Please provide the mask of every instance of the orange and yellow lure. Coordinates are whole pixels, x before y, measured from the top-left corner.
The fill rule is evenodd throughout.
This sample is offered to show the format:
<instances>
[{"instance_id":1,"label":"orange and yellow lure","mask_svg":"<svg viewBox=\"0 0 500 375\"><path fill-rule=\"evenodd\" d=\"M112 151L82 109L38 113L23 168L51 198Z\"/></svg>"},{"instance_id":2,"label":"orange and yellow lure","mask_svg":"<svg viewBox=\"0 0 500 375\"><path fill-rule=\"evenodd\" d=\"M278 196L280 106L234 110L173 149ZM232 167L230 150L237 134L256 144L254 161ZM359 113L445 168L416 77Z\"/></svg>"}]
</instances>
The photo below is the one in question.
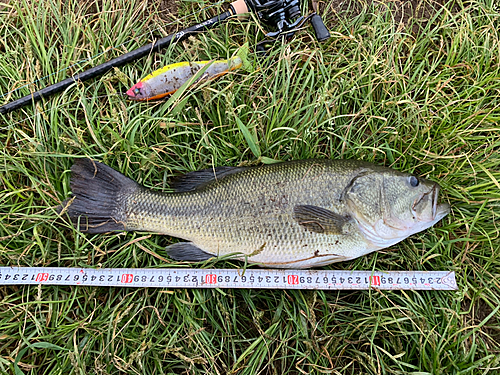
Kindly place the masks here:
<instances>
[{"instance_id":1,"label":"orange and yellow lure","mask_svg":"<svg viewBox=\"0 0 500 375\"><path fill-rule=\"evenodd\" d=\"M151 100L160 99L177 91L183 84L196 75L196 73L208 65L204 73L195 83L204 80L209 80L214 79L231 71L242 67L243 63L242 58L238 55L226 60L187 62L183 62L171 64L164 67L151 73L129 89L126 93L131 100Z\"/></svg>"}]
</instances>

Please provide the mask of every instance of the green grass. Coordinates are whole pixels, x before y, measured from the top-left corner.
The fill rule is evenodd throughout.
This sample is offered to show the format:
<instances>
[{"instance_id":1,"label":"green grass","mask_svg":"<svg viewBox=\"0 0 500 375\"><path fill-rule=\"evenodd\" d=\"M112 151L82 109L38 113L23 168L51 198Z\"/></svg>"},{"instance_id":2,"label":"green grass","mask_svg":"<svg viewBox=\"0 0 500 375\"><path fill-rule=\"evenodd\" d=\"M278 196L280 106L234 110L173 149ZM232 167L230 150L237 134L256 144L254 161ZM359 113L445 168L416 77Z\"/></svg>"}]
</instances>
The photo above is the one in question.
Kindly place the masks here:
<instances>
[{"instance_id":1,"label":"green grass","mask_svg":"<svg viewBox=\"0 0 500 375\"><path fill-rule=\"evenodd\" d=\"M493 0L481 0L447 5L413 32L393 23L390 12L361 3L361 13L334 15L328 2L325 19L333 37L322 45L313 40L311 27L301 31L289 45L275 45L266 59L253 59L254 73L237 72L184 93L173 103L130 103L118 95L152 70L175 61L229 56L245 41L253 45L264 36L252 20L234 20L160 54L155 54L87 83L77 85L43 102L0 118L0 266L168 267L176 264L147 254L142 247L168 259L164 249L173 239L152 234L137 242L145 233L87 236L57 222L56 206L70 193L68 171L75 157L88 156L103 161L148 187L166 190L168 177L214 165L235 165L306 158L357 158L423 175L442 184L443 198L452 205L452 213L439 224L392 247L353 261L331 265L331 269L394 270L455 270L460 290L453 292L352 292L228 290L171 290L65 287L0 287L0 373L14 374L323 374L500 374L500 9ZM61 70L117 45L121 46L82 64L92 66L144 44L167 27L152 2L117 0L106 1L6 0L0 4L0 95L46 76L50 77L0 99L1 104L66 77L80 68ZM180 27L211 17L215 11L188 16L202 7L199 2L179 3ZM216 263L218 267L239 267L237 262Z\"/></svg>"}]
</instances>

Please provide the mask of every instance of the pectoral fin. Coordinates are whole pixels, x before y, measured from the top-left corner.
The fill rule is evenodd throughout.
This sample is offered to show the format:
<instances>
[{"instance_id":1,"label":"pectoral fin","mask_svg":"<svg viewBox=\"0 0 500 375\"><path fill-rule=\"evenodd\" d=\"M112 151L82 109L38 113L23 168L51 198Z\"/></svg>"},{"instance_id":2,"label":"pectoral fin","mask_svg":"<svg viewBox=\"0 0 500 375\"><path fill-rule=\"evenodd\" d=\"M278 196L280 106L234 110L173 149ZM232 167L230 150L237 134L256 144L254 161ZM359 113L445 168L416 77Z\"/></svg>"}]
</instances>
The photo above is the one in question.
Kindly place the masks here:
<instances>
[{"instance_id":1,"label":"pectoral fin","mask_svg":"<svg viewBox=\"0 0 500 375\"><path fill-rule=\"evenodd\" d=\"M215 256L204 251L194 245L194 244L186 242L179 242L166 247L166 250L169 256L174 259L180 261L188 261L195 262L204 261L209 259Z\"/></svg>"},{"instance_id":2,"label":"pectoral fin","mask_svg":"<svg viewBox=\"0 0 500 375\"><path fill-rule=\"evenodd\" d=\"M299 224L308 230L316 233L333 234L346 234L342 227L350 220L350 216L343 216L323 208L311 205L298 205L294 207L293 217Z\"/></svg>"}]
</instances>

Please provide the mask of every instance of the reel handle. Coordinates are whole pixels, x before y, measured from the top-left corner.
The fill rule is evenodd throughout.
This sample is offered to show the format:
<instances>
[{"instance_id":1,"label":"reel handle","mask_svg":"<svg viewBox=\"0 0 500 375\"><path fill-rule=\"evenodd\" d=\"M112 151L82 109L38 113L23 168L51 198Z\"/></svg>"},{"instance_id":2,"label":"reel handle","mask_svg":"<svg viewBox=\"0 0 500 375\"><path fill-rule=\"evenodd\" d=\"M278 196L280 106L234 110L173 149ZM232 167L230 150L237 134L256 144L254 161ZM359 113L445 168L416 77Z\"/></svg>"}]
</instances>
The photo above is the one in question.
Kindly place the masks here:
<instances>
[{"instance_id":1,"label":"reel handle","mask_svg":"<svg viewBox=\"0 0 500 375\"><path fill-rule=\"evenodd\" d=\"M311 19L310 21L313 27L315 33L316 39L320 42L322 42L330 38L330 34L329 31L324 24L321 17L317 14L314 14Z\"/></svg>"}]
</instances>

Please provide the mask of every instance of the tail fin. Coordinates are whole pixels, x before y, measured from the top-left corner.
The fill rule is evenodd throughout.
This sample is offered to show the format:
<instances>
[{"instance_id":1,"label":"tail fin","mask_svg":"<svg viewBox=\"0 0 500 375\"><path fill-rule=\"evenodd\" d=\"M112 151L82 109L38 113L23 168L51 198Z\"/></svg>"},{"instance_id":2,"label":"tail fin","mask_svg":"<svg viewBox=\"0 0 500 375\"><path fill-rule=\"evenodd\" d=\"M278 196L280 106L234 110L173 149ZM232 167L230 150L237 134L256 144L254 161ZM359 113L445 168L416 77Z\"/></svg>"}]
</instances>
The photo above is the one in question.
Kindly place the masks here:
<instances>
[{"instance_id":1,"label":"tail fin","mask_svg":"<svg viewBox=\"0 0 500 375\"><path fill-rule=\"evenodd\" d=\"M77 159L72 167L71 186L73 197L64 201L60 209L61 214L67 213L73 224L79 227L81 231L91 233L100 233L126 230L125 222L126 218L125 210L128 196L134 191L141 188L139 184L108 166L102 163L88 159Z\"/></svg>"}]
</instances>

